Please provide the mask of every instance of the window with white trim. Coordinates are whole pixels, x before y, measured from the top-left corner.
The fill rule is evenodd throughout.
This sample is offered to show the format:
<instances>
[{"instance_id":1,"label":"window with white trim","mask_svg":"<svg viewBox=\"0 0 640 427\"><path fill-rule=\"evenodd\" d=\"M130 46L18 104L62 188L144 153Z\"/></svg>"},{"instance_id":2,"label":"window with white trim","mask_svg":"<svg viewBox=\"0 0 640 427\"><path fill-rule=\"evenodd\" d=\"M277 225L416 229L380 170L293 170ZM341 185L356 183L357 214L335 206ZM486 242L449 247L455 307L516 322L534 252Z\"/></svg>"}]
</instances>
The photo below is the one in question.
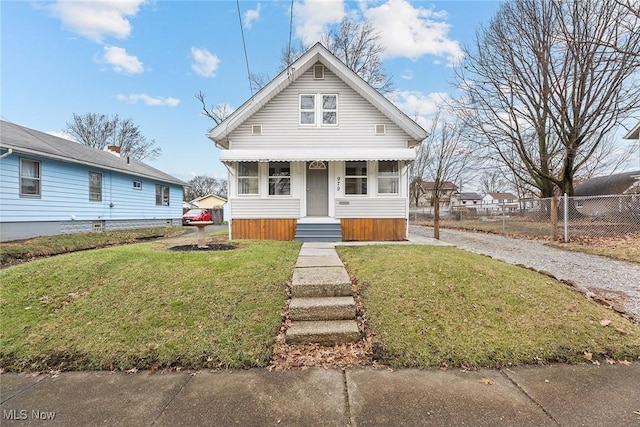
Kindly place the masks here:
<instances>
[{"instance_id":1,"label":"window with white trim","mask_svg":"<svg viewBox=\"0 0 640 427\"><path fill-rule=\"evenodd\" d=\"M285 195L290 195L290 185L291 181L290 166L290 162L269 162L269 195L274 195L278 196Z\"/></svg>"},{"instance_id":2,"label":"window with white trim","mask_svg":"<svg viewBox=\"0 0 640 427\"><path fill-rule=\"evenodd\" d=\"M39 161L21 158L20 161L20 196L39 197L41 196L41 165Z\"/></svg>"},{"instance_id":3,"label":"window with white trim","mask_svg":"<svg viewBox=\"0 0 640 427\"><path fill-rule=\"evenodd\" d=\"M306 126L337 126L338 122L338 94L301 94L299 100L299 124ZM321 122L317 123L316 117L321 117Z\"/></svg>"},{"instance_id":4,"label":"window with white trim","mask_svg":"<svg viewBox=\"0 0 640 427\"><path fill-rule=\"evenodd\" d=\"M399 184L398 161L378 161L378 194L398 194Z\"/></svg>"},{"instance_id":5,"label":"window with white trim","mask_svg":"<svg viewBox=\"0 0 640 427\"><path fill-rule=\"evenodd\" d=\"M344 190L346 195L367 195L367 161L347 161L345 164L345 186Z\"/></svg>"},{"instance_id":6,"label":"window with white trim","mask_svg":"<svg viewBox=\"0 0 640 427\"><path fill-rule=\"evenodd\" d=\"M133 188L137 190L141 190L142 188L142 182L140 181L135 181L134 179L133 184Z\"/></svg>"},{"instance_id":7,"label":"window with white trim","mask_svg":"<svg viewBox=\"0 0 640 427\"><path fill-rule=\"evenodd\" d=\"M156 184L156 205L161 206L169 206L170 202L170 197L169 188L168 186L160 185Z\"/></svg>"},{"instance_id":8,"label":"window with white trim","mask_svg":"<svg viewBox=\"0 0 640 427\"><path fill-rule=\"evenodd\" d=\"M255 195L259 194L259 183L258 162L238 162L238 176L237 180L238 186L238 195Z\"/></svg>"},{"instance_id":9,"label":"window with white trim","mask_svg":"<svg viewBox=\"0 0 640 427\"><path fill-rule=\"evenodd\" d=\"M98 201L98 202L102 201L102 174L94 172L89 172L89 200L92 201Z\"/></svg>"}]
</instances>

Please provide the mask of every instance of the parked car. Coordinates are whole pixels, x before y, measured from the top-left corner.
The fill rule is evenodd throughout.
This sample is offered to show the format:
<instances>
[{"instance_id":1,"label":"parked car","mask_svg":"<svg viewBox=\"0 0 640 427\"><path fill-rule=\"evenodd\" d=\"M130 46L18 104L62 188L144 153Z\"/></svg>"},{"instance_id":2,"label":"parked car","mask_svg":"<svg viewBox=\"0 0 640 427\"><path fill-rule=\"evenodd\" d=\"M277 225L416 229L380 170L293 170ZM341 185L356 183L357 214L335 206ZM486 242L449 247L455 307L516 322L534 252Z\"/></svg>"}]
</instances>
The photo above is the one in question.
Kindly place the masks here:
<instances>
[{"instance_id":1,"label":"parked car","mask_svg":"<svg viewBox=\"0 0 640 427\"><path fill-rule=\"evenodd\" d=\"M182 225L188 225L192 222L197 221L211 221L212 216L210 211L205 209L191 209L183 215L182 220Z\"/></svg>"}]
</instances>

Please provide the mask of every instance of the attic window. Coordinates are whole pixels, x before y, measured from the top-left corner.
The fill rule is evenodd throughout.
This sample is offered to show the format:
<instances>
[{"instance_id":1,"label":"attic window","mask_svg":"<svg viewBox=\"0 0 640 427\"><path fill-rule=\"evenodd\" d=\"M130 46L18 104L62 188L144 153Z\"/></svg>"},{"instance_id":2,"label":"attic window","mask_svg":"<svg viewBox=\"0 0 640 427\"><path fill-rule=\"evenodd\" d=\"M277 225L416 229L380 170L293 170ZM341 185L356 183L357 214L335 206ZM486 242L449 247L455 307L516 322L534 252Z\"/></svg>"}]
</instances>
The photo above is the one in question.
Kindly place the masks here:
<instances>
[{"instance_id":1,"label":"attic window","mask_svg":"<svg viewBox=\"0 0 640 427\"><path fill-rule=\"evenodd\" d=\"M324 66L319 64L318 65L314 65L314 79L324 79Z\"/></svg>"},{"instance_id":2,"label":"attic window","mask_svg":"<svg viewBox=\"0 0 640 427\"><path fill-rule=\"evenodd\" d=\"M262 125L252 125L251 129L252 135L262 135Z\"/></svg>"},{"instance_id":3,"label":"attic window","mask_svg":"<svg viewBox=\"0 0 640 427\"><path fill-rule=\"evenodd\" d=\"M382 135L386 134L386 125L384 124L376 124L375 127L375 134L378 135Z\"/></svg>"}]
</instances>

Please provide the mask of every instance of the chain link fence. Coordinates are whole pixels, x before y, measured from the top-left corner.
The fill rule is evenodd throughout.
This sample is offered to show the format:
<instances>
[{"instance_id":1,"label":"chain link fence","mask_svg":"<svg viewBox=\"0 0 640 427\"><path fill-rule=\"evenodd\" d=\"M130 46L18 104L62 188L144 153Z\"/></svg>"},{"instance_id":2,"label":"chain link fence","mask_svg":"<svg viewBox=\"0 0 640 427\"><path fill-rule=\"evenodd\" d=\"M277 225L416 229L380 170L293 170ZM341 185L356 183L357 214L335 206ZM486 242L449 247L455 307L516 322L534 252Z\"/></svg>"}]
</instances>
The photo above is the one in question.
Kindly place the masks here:
<instances>
[{"instance_id":1,"label":"chain link fence","mask_svg":"<svg viewBox=\"0 0 640 427\"><path fill-rule=\"evenodd\" d=\"M572 238L599 237L614 237L638 234L640 239L640 194L580 197L567 197L540 199L524 199L508 204L484 206L442 206L439 213L440 227L458 228L534 238L560 240L568 241ZM425 225L434 225L434 207L411 208L410 222Z\"/></svg>"}]
</instances>

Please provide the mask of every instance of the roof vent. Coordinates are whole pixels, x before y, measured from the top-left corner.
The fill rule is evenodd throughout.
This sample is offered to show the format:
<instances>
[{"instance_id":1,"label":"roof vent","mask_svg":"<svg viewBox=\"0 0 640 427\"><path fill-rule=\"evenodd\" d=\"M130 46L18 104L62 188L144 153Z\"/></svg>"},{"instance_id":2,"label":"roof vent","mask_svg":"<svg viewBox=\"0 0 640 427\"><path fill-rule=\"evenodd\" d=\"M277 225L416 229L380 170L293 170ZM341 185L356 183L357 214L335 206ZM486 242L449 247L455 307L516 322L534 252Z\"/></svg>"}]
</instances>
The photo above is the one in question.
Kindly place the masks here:
<instances>
[{"instance_id":1,"label":"roof vent","mask_svg":"<svg viewBox=\"0 0 640 427\"><path fill-rule=\"evenodd\" d=\"M314 79L324 79L324 66L320 64L316 64L318 65L314 65Z\"/></svg>"},{"instance_id":2,"label":"roof vent","mask_svg":"<svg viewBox=\"0 0 640 427\"><path fill-rule=\"evenodd\" d=\"M386 125L384 124L376 124L375 127L375 134L378 135L382 135L386 134Z\"/></svg>"},{"instance_id":3,"label":"roof vent","mask_svg":"<svg viewBox=\"0 0 640 427\"><path fill-rule=\"evenodd\" d=\"M262 125L252 125L251 130L252 135L262 135Z\"/></svg>"}]
</instances>

